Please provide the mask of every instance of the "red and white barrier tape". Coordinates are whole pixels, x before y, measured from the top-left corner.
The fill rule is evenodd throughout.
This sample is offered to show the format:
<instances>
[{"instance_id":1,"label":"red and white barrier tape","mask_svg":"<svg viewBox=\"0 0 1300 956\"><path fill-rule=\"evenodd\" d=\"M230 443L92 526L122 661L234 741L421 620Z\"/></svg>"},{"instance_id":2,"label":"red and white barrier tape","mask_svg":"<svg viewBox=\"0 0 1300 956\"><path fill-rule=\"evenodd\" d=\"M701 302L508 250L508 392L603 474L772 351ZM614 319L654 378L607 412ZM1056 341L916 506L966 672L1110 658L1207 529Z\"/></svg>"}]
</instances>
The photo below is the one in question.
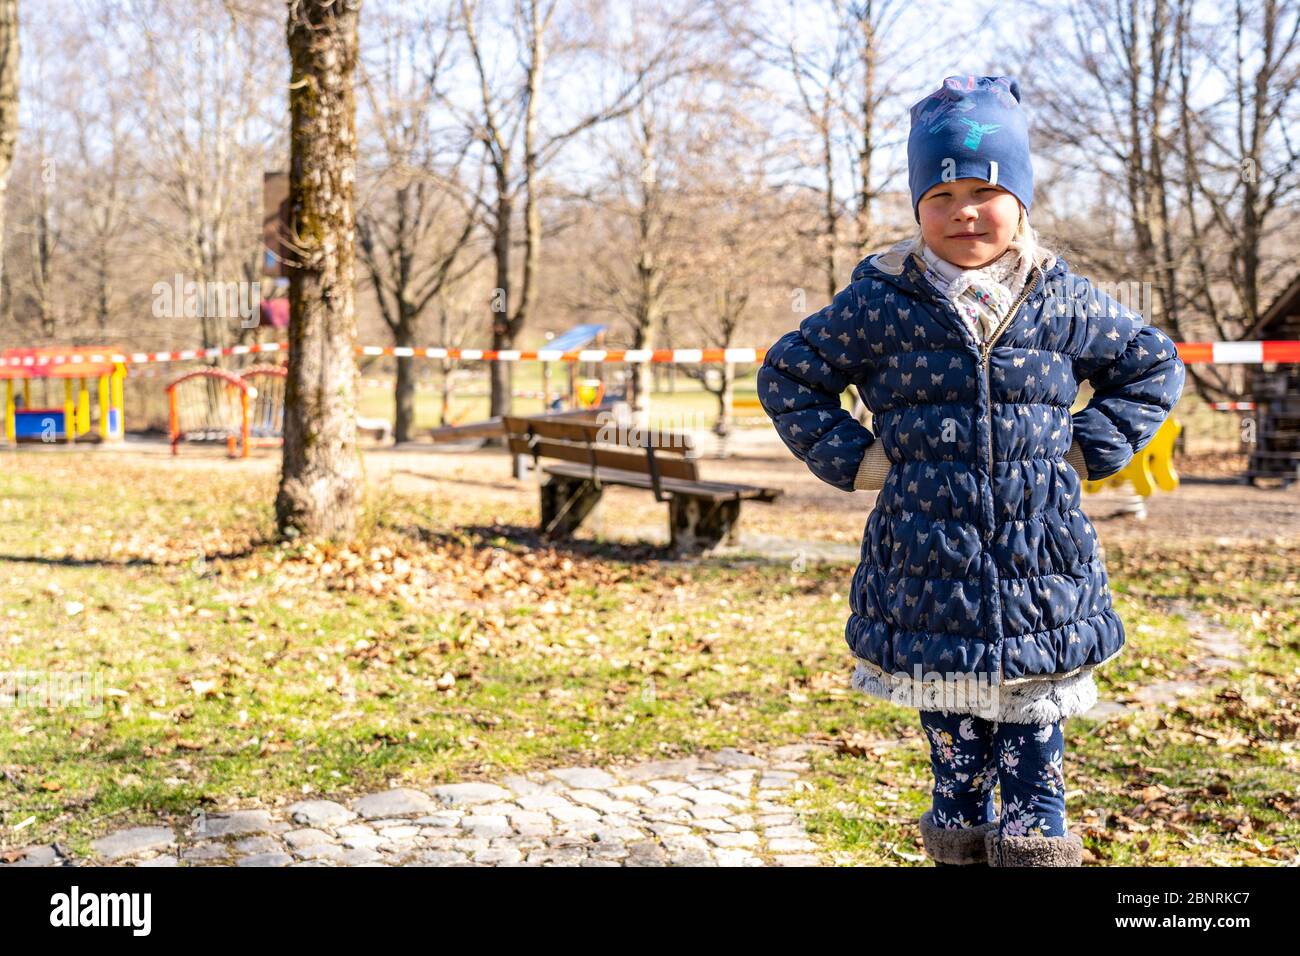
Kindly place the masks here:
<instances>
[{"instance_id":1,"label":"red and white barrier tape","mask_svg":"<svg viewBox=\"0 0 1300 956\"><path fill-rule=\"evenodd\" d=\"M102 363L143 364L194 360L233 355L287 350L287 343L265 343L217 348L156 352L110 353L87 353L47 354L9 359L0 358L0 366L23 367L65 364L69 362L96 364Z\"/></svg>"},{"instance_id":2,"label":"red and white barrier tape","mask_svg":"<svg viewBox=\"0 0 1300 956\"><path fill-rule=\"evenodd\" d=\"M395 387L396 382L392 379L365 378L358 383L365 388L378 388L391 389ZM535 390L515 390L512 394L514 398L527 399L544 399L548 396L543 391ZM418 381L414 387L418 390L437 390L443 387L442 382L432 381ZM456 397L460 399L473 398L488 398L488 391L469 393L459 389ZM554 390L549 397L554 398L562 390Z\"/></svg>"},{"instance_id":3,"label":"red and white barrier tape","mask_svg":"<svg viewBox=\"0 0 1300 956\"><path fill-rule=\"evenodd\" d=\"M355 351L362 355L496 361L542 361L691 364L732 362L746 364L761 362L767 350L748 348L663 349L655 350L581 350L566 352L555 350L495 350L377 346L358 346ZM171 351L91 354L83 353L51 354L0 360L0 365L31 367L69 362L139 364L186 361L234 355L287 351L287 343L265 343L217 348ZM1251 342L1197 342L1177 344L1179 355L1186 364L1233 364L1300 363L1300 341L1255 341Z\"/></svg>"},{"instance_id":4,"label":"red and white barrier tape","mask_svg":"<svg viewBox=\"0 0 1300 956\"><path fill-rule=\"evenodd\" d=\"M761 361L766 350L747 348L670 349L662 350L620 350L588 349L565 352L558 350L495 350L358 346L358 353L366 355L402 356L472 360L505 361L556 361L642 363L646 362L675 363L719 363L723 362L754 363Z\"/></svg>"}]
</instances>

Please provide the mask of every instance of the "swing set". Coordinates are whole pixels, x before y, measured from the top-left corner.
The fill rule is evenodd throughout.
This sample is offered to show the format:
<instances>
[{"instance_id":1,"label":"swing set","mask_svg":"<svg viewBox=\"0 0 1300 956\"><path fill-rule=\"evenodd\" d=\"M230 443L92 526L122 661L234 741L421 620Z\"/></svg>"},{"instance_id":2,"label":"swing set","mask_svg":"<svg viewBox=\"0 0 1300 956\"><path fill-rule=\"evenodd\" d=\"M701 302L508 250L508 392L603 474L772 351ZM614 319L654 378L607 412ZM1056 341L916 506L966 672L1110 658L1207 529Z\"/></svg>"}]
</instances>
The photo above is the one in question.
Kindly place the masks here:
<instances>
[{"instance_id":1,"label":"swing set","mask_svg":"<svg viewBox=\"0 0 1300 956\"><path fill-rule=\"evenodd\" d=\"M252 444L262 446L281 444L283 439L287 369L282 365L264 364L252 366L239 372L239 377L253 387L249 426Z\"/></svg>"},{"instance_id":2,"label":"swing set","mask_svg":"<svg viewBox=\"0 0 1300 956\"><path fill-rule=\"evenodd\" d=\"M167 386L172 454L177 454L179 442L226 441L229 457L247 457L249 446L273 446L283 442L286 368L275 365L254 365L237 374L223 369L206 367L183 374Z\"/></svg>"}]
</instances>

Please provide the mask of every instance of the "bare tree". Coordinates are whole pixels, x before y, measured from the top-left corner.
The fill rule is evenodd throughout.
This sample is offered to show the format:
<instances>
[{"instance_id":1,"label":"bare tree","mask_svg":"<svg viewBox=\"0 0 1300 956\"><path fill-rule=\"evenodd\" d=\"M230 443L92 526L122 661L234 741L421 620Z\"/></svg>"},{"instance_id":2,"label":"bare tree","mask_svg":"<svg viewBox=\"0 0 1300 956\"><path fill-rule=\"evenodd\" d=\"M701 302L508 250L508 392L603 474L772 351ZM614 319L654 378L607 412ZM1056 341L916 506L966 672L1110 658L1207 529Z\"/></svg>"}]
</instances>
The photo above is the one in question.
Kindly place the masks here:
<instances>
[{"instance_id":1,"label":"bare tree","mask_svg":"<svg viewBox=\"0 0 1300 956\"><path fill-rule=\"evenodd\" d=\"M127 247L133 246L131 209L138 199L139 158L133 146L135 129L126 98L130 87L122 67L103 45L95 42L96 36L112 18L113 10L99 9L96 19L68 37L69 46L76 45L77 76L87 79L90 90L59 82L60 106L69 120L73 154L79 174L65 180L60 188L72 194L76 205L76 237L71 241L76 253L71 264L82 279L86 293L76 297L101 336L111 329L115 307L119 305L119 274L123 268Z\"/></svg>"},{"instance_id":2,"label":"bare tree","mask_svg":"<svg viewBox=\"0 0 1300 956\"><path fill-rule=\"evenodd\" d=\"M492 304L491 349L511 349L534 307L542 250L541 173L571 141L584 132L630 113L651 83L667 81L673 72L662 67L677 43L677 36L697 29L696 18L686 13L660 45L635 60L636 68L618 72L615 89L602 104L551 134L541 129L545 74L549 61L552 22L557 8L557 0L519 0L513 7L511 24L521 73L514 79L493 76L480 35L479 0L461 0L462 21L480 94L475 114L468 121L476 139L482 143L493 176L494 200L482 211L493 240L496 276ZM490 364L490 413L495 416L510 412L513 362L494 362ZM513 236L515 209L521 198L523 203L524 255L517 297L512 292ZM620 50L608 42L605 49L606 64L618 65ZM571 43L566 50L591 54L590 40L587 44ZM582 23L583 28L595 29L591 19Z\"/></svg>"},{"instance_id":3,"label":"bare tree","mask_svg":"<svg viewBox=\"0 0 1300 956\"><path fill-rule=\"evenodd\" d=\"M15 165L10 183L15 215L7 224L12 242L7 277L15 325L40 339L51 341L62 333L75 336L75 325L63 314L58 299L62 284L64 221L67 206L65 192L58 185L58 157L61 142L58 104L52 101L50 91L60 61L53 54L49 37L39 34L25 59L24 70L32 84L33 94L27 98L24 135L26 145L21 162Z\"/></svg>"},{"instance_id":4,"label":"bare tree","mask_svg":"<svg viewBox=\"0 0 1300 956\"><path fill-rule=\"evenodd\" d=\"M233 281L253 262L259 230L262 174L268 164L269 146L276 138L276 124L266 115L272 103L264 91L257 58L249 54L263 44L266 26L260 5L245 6L219 0L200 0L179 6L160 0L124 0L124 16L116 31L126 49L138 44L138 55L151 64L196 63L180 83L172 71L150 68L138 72L137 123L148 143L151 174L166 203L153 214L141 216L180 268L196 283ZM200 329L204 348L227 345L229 320L204 313Z\"/></svg>"},{"instance_id":5,"label":"bare tree","mask_svg":"<svg viewBox=\"0 0 1300 956\"><path fill-rule=\"evenodd\" d=\"M1265 293L1286 283L1294 273L1294 253L1281 230L1295 227L1295 197L1300 186L1300 160L1292 128L1300 101L1300 3L1272 0L1241 1L1219 11L1222 18L1195 34L1185 28L1176 32L1178 125L1186 174L1182 178L1191 251L1188 299L1211 322L1217 337L1224 339L1253 335L1267 303ZM1219 79L1225 92L1222 100L1207 109L1195 100L1197 86L1211 78ZM1228 283L1230 308L1220 306L1220 275ZM1196 76L1197 47L1204 51L1204 75ZM1216 246L1224 252L1221 269L1211 263Z\"/></svg>"},{"instance_id":6,"label":"bare tree","mask_svg":"<svg viewBox=\"0 0 1300 956\"><path fill-rule=\"evenodd\" d=\"M1189 0L1087 0L1055 11L1068 26L1068 36L1050 29L1025 31L1039 41L1027 56L1039 66L1034 79L1044 85L1035 97L1047 119L1034 125L1042 147L1074 178L1096 178L1094 210L1104 209L1111 196L1119 201L1112 215L1071 216L1072 234L1084 263L1114 278L1147 283L1154 292L1152 317L1179 339L1235 340L1251 334L1262 312L1265 291L1281 287L1294 269L1284 230L1295 230L1294 197L1300 183L1296 147L1289 132L1300 86L1300 5L1286 0L1241 0L1212 17ZM1195 389L1208 400L1235 397L1240 380L1230 367L1207 365L1188 370ZM1125 274L1115 275L1115 262L1128 263ZM1089 222L1103 225L1090 231L1077 227Z\"/></svg>"},{"instance_id":7,"label":"bare tree","mask_svg":"<svg viewBox=\"0 0 1300 956\"><path fill-rule=\"evenodd\" d=\"M787 71L793 81L796 109L815 137L815 160L811 151L800 148L800 167L813 169L820 180L821 214L815 233L806 237L815 240L827 296L833 298L839 287L837 255L845 206L837 180L837 137L843 112L840 96L852 63L852 26L840 0L829 0L830 37L812 36L807 23L812 19L807 8L799 14L797 0L788 0L786 21L780 24L755 16L752 5L733 7L725 4L720 12L743 47L762 64ZM817 6L814 10L824 14L828 8Z\"/></svg>"},{"instance_id":8,"label":"bare tree","mask_svg":"<svg viewBox=\"0 0 1300 956\"><path fill-rule=\"evenodd\" d=\"M5 200L18 130L19 68L19 58L20 52L18 6L17 0L0 0L0 282L3 282L3 248Z\"/></svg>"},{"instance_id":9,"label":"bare tree","mask_svg":"<svg viewBox=\"0 0 1300 956\"><path fill-rule=\"evenodd\" d=\"M671 212L665 208L664 196L656 172L657 163L655 122L648 103L643 102L638 109L637 126L640 147L636 154L638 170L634 210L637 254L635 261L636 281L632 288L630 315L632 331L630 347L634 349L653 348L653 336L662 319L670 272L669 260L672 254L665 246L670 242ZM648 415L650 383L648 362L633 364L631 379L631 408L637 422L645 424ZM610 289L610 300L615 301L616 290Z\"/></svg>"},{"instance_id":10,"label":"bare tree","mask_svg":"<svg viewBox=\"0 0 1300 956\"><path fill-rule=\"evenodd\" d=\"M360 0L289 0L287 38L292 66L290 88L290 241L294 258L290 278L289 366L286 385L283 460L276 505L277 525L282 536L343 537L354 531L360 493L360 465L356 442L356 322L354 310L354 228L353 192L356 162L356 110L352 78L357 62Z\"/></svg>"},{"instance_id":11,"label":"bare tree","mask_svg":"<svg viewBox=\"0 0 1300 956\"><path fill-rule=\"evenodd\" d=\"M879 156L906 138L890 131L899 128L897 103L915 66L932 58L940 39L915 26L901 18L907 9L917 14L916 5L892 0L789 0L779 8L781 20L766 14L766 7L756 0L738 3L715 0L715 10L742 49L767 71L773 99L798 120L790 178L817 196L821 215L803 236L815 245L815 254L828 300L842 287L839 252L846 242L847 220L853 227L851 254L855 258L893 237L891 228L874 211L879 197L903 167L898 162L881 173ZM805 145L809 132L814 145Z\"/></svg>"},{"instance_id":12,"label":"bare tree","mask_svg":"<svg viewBox=\"0 0 1300 956\"><path fill-rule=\"evenodd\" d=\"M733 121L725 124L726 136L712 151L699 151L690 171L691 192L690 235L681 251L684 262L679 310L700 347L730 348L743 345L742 335L759 315L791 309L800 315L807 313L794 271L799 257L792 254L801 242L798 231L788 226L796 217L788 200L770 178L770 168L780 156L759 123L743 121L739 109ZM698 380L719 402L715 430L722 436L729 432L735 374L735 363L681 365L685 375Z\"/></svg>"},{"instance_id":13,"label":"bare tree","mask_svg":"<svg viewBox=\"0 0 1300 956\"><path fill-rule=\"evenodd\" d=\"M876 215L876 206L889 183L899 174L905 174L905 163L896 162L881 175L876 172L882 157L907 139L899 130L905 127L897 121L900 111L890 105L898 103L904 88L903 77L910 75L918 64L929 61L935 41L914 30L903 32L900 21L904 11L915 6L895 0L853 0L845 9L853 67L840 75L845 123L848 129L847 146L853 160L849 165L855 199L855 259L895 239L889 223ZM912 222L903 224L903 232L911 232ZM992 9L985 14L985 22L993 16Z\"/></svg>"},{"instance_id":14,"label":"bare tree","mask_svg":"<svg viewBox=\"0 0 1300 956\"><path fill-rule=\"evenodd\" d=\"M25 230L28 234L28 274L17 284L22 290L31 322L39 329L42 338L51 339L55 337L57 324L55 297L55 256L62 242L61 229L56 219L52 206L54 179L49 156L42 141L34 154L38 164L32 167L28 195L30 201Z\"/></svg>"},{"instance_id":15,"label":"bare tree","mask_svg":"<svg viewBox=\"0 0 1300 956\"><path fill-rule=\"evenodd\" d=\"M679 79L651 87L623 123L611 124L604 151L610 172L589 227L601 237L595 249L586 249L573 265L588 282L579 283L580 294L568 297L570 306L588 313L608 313L628 331L623 345L636 350L654 349L690 257L695 253L701 224L696 201L699 157L719 151L729 131L743 129L754 123L744 110L749 98L717 64L724 59L719 49L695 51L692 63L680 52L675 61ZM646 424L652 380L651 363L633 363L629 369L630 401L635 420Z\"/></svg>"},{"instance_id":16,"label":"bare tree","mask_svg":"<svg viewBox=\"0 0 1300 956\"><path fill-rule=\"evenodd\" d=\"M358 231L360 259L368 274L381 317L399 348L417 344L419 321L431 302L485 261L486 253L469 257L486 168L481 166L477 186L467 187L460 171L473 140L462 138L460 144L444 143L447 134L436 127L436 116L453 32L449 23L438 23L425 16L415 20L398 16L381 20L383 34L367 64L363 57L362 82L379 146L369 196L359 205ZM415 358L400 355L396 360L394 441L403 443L412 439L415 413Z\"/></svg>"},{"instance_id":17,"label":"bare tree","mask_svg":"<svg viewBox=\"0 0 1300 956\"><path fill-rule=\"evenodd\" d=\"M633 349L651 349L662 322L683 247L675 234L679 183L673 171L681 144L671 142L672 133L660 126L667 121L658 95L652 92L624 123L627 133L609 144L610 180L601 198L587 212L583 230L592 245L583 245L571 265L580 276L573 292L562 295L567 308L591 315L610 315L627 333L613 335L609 341ZM638 422L645 424L651 383L649 363L633 363L628 370L632 413Z\"/></svg>"}]
</instances>

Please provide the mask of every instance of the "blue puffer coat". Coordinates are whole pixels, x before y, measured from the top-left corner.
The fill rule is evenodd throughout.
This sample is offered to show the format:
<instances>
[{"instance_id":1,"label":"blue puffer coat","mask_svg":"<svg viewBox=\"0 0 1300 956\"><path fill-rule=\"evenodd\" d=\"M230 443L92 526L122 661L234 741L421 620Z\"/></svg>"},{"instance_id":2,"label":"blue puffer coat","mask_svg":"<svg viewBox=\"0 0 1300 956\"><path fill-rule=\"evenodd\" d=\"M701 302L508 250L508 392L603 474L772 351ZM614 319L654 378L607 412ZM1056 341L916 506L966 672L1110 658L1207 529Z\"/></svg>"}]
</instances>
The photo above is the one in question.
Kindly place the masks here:
<instances>
[{"instance_id":1,"label":"blue puffer coat","mask_svg":"<svg viewBox=\"0 0 1300 956\"><path fill-rule=\"evenodd\" d=\"M849 493L869 445L880 439L891 467L866 523L844 635L854 655L890 675L928 673L974 677L988 685L1073 672L1114 657L1125 641L1124 627L1114 608L1095 529L1081 510L1081 477L1064 457L1077 440L1091 480L1113 475L1150 441L1181 395L1186 371L1170 338L1057 260L1046 272L1037 267L987 345L981 345L947 299L924 279L920 260L910 255L899 275L884 272L868 257L855 268L849 286L770 347L758 372L758 397L784 443L818 478ZM840 406L840 395L852 382L874 415L875 435ZM1071 415L1071 407L1085 379L1095 391L1086 407Z\"/></svg>"}]
</instances>

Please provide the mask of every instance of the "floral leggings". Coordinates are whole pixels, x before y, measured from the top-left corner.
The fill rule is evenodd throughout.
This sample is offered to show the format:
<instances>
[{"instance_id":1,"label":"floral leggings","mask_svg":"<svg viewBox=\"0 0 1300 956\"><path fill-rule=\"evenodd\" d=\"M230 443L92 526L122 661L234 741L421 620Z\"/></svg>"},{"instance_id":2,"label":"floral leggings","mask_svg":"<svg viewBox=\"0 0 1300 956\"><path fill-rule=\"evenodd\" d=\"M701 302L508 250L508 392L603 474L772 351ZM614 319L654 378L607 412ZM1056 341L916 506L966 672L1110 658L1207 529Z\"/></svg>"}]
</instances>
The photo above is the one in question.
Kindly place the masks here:
<instances>
[{"instance_id":1,"label":"floral leggings","mask_svg":"<svg viewBox=\"0 0 1300 956\"><path fill-rule=\"evenodd\" d=\"M1044 724L1000 723L969 714L920 711L921 722L929 739L934 780L932 813L936 824L946 828L968 828L987 822L995 817L993 791L1000 781L1002 806L998 830L1004 835L1062 836L1066 834L1063 759L1064 742L1061 722Z\"/></svg>"}]
</instances>

